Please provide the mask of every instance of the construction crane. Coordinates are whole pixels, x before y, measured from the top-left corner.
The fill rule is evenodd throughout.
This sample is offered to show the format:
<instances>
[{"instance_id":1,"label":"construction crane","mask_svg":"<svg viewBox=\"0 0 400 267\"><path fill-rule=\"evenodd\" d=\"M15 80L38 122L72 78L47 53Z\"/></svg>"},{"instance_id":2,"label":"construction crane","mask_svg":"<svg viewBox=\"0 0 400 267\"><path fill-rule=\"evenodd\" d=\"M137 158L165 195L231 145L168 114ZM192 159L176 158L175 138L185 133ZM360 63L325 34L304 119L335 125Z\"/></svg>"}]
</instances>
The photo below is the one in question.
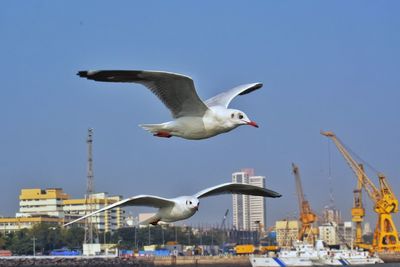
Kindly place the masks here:
<instances>
[{"instance_id":1,"label":"construction crane","mask_svg":"<svg viewBox=\"0 0 400 267\"><path fill-rule=\"evenodd\" d=\"M398 212L398 201L387 181L385 176L381 173L378 174L379 180L379 189L374 185L361 166L353 159L348 151L342 143L333 132L329 131L321 132L321 134L331 139L335 144L355 174L358 182L367 193L374 205L374 210L377 214L378 218L374 233L373 239L372 250L377 252L388 251L400 251L400 244L397 230L391 215Z\"/></svg>"},{"instance_id":2,"label":"construction crane","mask_svg":"<svg viewBox=\"0 0 400 267\"><path fill-rule=\"evenodd\" d=\"M298 199L300 215L299 220L301 221L302 225L298 235L298 239L302 241L306 241L311 244L313 244L315 240L314 235L312 224L316 221L317 217L315 213L311 209L309 202L305 198L302 186L299 170L298 166L292 163L292 171L294 175L296 184L296 188Z\"/></svg>"},{"instance_id":3,"label":"construction crane","mask_svg":"<svg viewBox=\"0 0 400 267\"><path fill-rule=\"evenodd\" d=\"M227 209L223 217L221 224L220 229L226 229L226 222L227 216L229 212L229 209Z\"/></svg>"}]
</instances>

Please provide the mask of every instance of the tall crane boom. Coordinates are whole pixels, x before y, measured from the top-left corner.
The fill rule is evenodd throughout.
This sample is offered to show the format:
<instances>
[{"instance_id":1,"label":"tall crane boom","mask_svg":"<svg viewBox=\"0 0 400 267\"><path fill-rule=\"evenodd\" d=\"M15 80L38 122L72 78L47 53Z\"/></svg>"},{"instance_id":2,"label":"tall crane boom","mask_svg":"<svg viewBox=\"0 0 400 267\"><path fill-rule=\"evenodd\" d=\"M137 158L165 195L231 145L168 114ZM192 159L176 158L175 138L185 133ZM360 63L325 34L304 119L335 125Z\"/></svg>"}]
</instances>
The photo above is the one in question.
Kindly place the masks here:
<instances>
[{"instance_id":1,"label":"tall crane boom","mask_svg":"<svg viewBox=\"0 0 400 267\"><path fill-rule=\"evenodd\" d=\"M223 229L227 228L226 227L226 222L227 216L229 212L229 209L227 209L223 217L220 228Z\"/></svg>"},{"instance_id":2,"label":"tall crane boom","mask_svg":"<svg viewBox=\"0 0 400 267\"><path fill-rule=\"evenodd\" d=\"M400 251L400 244L397 230L392 218L392 213L398 213L398 201L387 181L385 176L381 173L378 174L380 187L379 189L372 183L371 179L367 176L362 167L362 166L355 161L342 143L333 132L329 131L321 132L321 134L331 139L335 144L353 171L356 175L358 181L363 187L374 204L374 210L378 215L378 219L374 233L373 243L372 246L375 251L383 251L387 250L392 251Z\"/></svg>"},{"instance_id":3,"label":"tall crane boom","mask_svg":"<svg viewBox=\"0 0 400 267\"><path fill-rule=\"evenodd\" d=\"M300 176L299 169L293 162L292 164L292 171L294 175L296 183L296 188L298 199L300 215L300 219L302 226L299 232L298 239L301 240L305 240L312 244L315 241L313 232L312 225L316 220L317 216L311 209L309 202L305 198L303 190Z\"/></svg>"}]
</instances>

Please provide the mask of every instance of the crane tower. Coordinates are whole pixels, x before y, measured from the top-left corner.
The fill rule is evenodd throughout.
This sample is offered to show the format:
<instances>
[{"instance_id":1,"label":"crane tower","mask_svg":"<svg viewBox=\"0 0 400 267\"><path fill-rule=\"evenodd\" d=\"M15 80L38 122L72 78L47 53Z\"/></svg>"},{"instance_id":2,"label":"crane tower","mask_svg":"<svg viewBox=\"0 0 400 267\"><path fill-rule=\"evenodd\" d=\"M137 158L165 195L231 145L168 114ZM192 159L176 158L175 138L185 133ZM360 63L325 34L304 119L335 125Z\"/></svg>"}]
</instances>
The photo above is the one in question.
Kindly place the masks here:
<instances>
[{"instance_id":1,"label":"crane tower","mask_svg":"<svg viewBox=\"0 0 400 267\"><path fill-rule=\"evenodd\" d=\"M305 198L301 182L299 170L298 166L292 163L292 171L294 175L296 183L296 189L298 198L300 214L300 220L302 224L298 237L299 240L306 241L312 244L315 240L314 234L315 232L312 227L317 218L316 214L312 211L309 202Z\"/></svg>"},{"instance_id":2,"label":"crane tower","mask_svg":"<svg viewBox=\"0 0 400 267\"><path fill-rule=\"evenodd\" d=\"M357 180L359 184L357 189L361 191L362 187L374 204L374 210L378 216L373 239L372 250L379 252L386 251L400 251L400 243L396 226L391 215L398 212L398 200L388 183L386 177L381 173L378 174L379 182L379 189L367 175L360 164L351 156L348 150L332 131L321 132L321 134L331 139L334 143L356 176ZM353 211L353 215L359 215L360 221L364 215L362 204L361 206L354 205ZM356 199L358 198L361 204L361 193Z\"/></svg>"}]
</instances>

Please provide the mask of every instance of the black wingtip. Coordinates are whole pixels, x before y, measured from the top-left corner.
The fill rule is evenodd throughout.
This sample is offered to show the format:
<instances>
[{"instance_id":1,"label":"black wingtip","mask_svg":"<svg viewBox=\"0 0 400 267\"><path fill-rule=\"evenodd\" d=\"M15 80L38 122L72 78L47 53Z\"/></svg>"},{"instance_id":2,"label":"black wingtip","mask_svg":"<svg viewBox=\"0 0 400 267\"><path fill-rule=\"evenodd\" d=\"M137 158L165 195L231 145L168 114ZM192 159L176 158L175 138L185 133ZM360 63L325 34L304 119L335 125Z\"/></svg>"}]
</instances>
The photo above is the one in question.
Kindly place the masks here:
<instances>
[{"instance_id":1,"label":"black wingtip","mask_svg":"<svg viewBox=\"0 0 400 267\"><path fill-rule=\"evenodd\" d=\"M88 71L80 71L76 74L81 77L86 78L88 77Z\"/></svg>"},{"instance_id":2,"label":"black wingtip","mask_svg":"<svg viewBox=\"0 0 400 267\"><path fill-rule=\"evenodd\" d=\"M263 88L263 83L257 83L253 88L253 90L256 90L261 88L262 86Z\"/></svg>"},{"instance_id":3,"label":"black wingtip","mask_svg":"<svg viewBox=\"0 0 400 267\"><path fill-rule=\"evenodd\" d=\"M261 83L257 83L255 84L251 87L250 87L246 90L240 93L239 95L244 95L252 92L263 87L263 84Z\"/></svg>"}]
</instances>

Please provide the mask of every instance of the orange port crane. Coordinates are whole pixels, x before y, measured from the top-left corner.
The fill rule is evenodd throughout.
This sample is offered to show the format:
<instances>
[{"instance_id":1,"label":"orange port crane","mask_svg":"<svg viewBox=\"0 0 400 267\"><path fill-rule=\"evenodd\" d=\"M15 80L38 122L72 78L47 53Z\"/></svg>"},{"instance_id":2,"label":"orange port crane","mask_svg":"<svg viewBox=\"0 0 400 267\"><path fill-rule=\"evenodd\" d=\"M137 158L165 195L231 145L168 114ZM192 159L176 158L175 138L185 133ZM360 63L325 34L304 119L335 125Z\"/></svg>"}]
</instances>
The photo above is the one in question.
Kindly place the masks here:
<instances>
[{"instance_id":1,"label":"orange port crane","mask_svg":"<svg viewBox=\"0 0 400 267\"><path fill-rule=\"evenodd\" d=\"M303 190L300 176L299 169L293 162L292 164L292 171L294 175L296 183L296 188L298 199L300 215L299 219L302 224L301 228L299 232L298 239L302 241L306 241L311 244L315 242L314 233L312 225L316 220L317 216L311 209L309 202L305 198Z\"/></svg>"},{"instance_id":2,"label":"orange port crane","mask_svg":"<svg viewBox=\"0 0 400 267\"><path fill-rule=\"evenodd\" d=\"M342 143L333 132L329 131L321 132L321 134L331 139L335 144L353 171L356 175L359 184L361 184L374 204L374 210L377 214L378 218L374 233L372 248L373 251L381 252L384 251L400 251L400 244L397 230L392 218L392 214L398 212L398 201L387 181L385 176L381 173L378 174L379 180L379 189L373 184L371 180L366 174L361 166L355 161Z\"/></svg>"}]
</instances>

